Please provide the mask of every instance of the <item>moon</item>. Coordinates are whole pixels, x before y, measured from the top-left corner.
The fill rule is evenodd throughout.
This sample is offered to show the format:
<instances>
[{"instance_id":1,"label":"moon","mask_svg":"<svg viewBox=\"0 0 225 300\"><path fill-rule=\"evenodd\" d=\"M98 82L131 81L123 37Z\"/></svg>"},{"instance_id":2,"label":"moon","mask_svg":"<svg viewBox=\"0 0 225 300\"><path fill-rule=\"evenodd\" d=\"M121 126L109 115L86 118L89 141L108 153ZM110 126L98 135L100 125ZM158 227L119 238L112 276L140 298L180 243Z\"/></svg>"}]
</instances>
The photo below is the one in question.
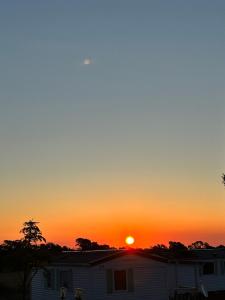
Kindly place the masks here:
<instances>
[{"instance_id":1,"label":"moon","mask_svg":"<svg viewBox=\"0 0 225 300\"><path fill-rule=\"evenodd\" d=\"M90 58L85 58L83 61L84 66L85 65L89 65L93 64L93 60Z\"/></svg>"}]
</instances>

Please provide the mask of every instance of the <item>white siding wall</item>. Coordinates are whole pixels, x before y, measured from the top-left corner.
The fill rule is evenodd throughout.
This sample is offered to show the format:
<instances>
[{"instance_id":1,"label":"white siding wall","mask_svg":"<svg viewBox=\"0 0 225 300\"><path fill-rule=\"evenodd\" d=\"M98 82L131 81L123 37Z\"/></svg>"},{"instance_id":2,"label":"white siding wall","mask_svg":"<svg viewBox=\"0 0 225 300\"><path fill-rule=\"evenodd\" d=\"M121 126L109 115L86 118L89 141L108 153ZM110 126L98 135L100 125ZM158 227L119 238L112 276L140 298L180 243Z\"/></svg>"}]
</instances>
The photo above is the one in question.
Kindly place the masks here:
<instances>
[{"instance_id":1,"label":"white siding wall","mask_svg":"<svg viewBox=\"0 0 225 300\"><path fill-rule=\"evenodd\" d=\"M169 292L169 295L174 295L174 289L175 289L177 285L176 278L176 268L175 264L168 264L167 280L167 284Z\"/></svg>"},{"instance_id":2,"label":"white siding wall","mask_svg":"<svg viewBox=\"0 0 225 300\"><path fill-rule=\"evenodd\" d=\"M32 284L31 294L32 296L31 300L52 300L59 299L59 289L57 285L57 272L61 270L72 270L73 275L72 282L73 280L73 285L72 292L68 292L67 295L66 299L69 300L74 300L74 292L75 288L81 288L85 291L84 294L84 300L88 299L87 293L89 284L89 281L88 268L82 267L56 267L54 268L55 272L55 283L54 288L46 288L45 283L45 279L43 275L43 270L41 270L37 273L33 279Z\"/></svg>"},{"instance_id":3,"label":"white siding wall","mask_svg":"<svg viewBox=\"0 0 225 300\"><path fill-rule=\"evenodd\" d=\"M195 266L194 264L188 265L190 264L178 264L177 267L177 279L178 277L177 283L178 287L184 286L191 287L196 287L196 278L195 280L197 273L196 275Z\"/></svg>"},{"instance_id":4,"label":"white siding wall","mask_svg":"<svg viewBox=\"0 0 225 300\"><path fill-rule=\"evenodd\" d=\"M155 261L135 255L131 255L125 256L88 268L86 267L76 267L72 268L73 272L73 289L78 288L82 288L84 291L84 300L161 300L168 300L167 274L168 264ZM115 291L111 294L107 293L107 287L106 270L108 269L113 269L126 270L131 269L133 270L134 284L134 291L120 291L122 292ZM33 279L32 300L56 300L59 296L59 290L47 289L46 290L44 282L43 271L39 271ZM74 300L73 295L68 293L67 300ZM65 267L61 268L57 267L57 269L66 269Z\"/></svg>"},{"instance_id":5,"label":"white siding wall","mask_svg":"<svg viewBox=\"0 0 225 300\"><path fill-rule=\"evenodd\" d=\"M216 268L215 267L216 271L215 274L205 275L202 274L201 269L201 263L197 264L180 264L176 265L176 264L170 266L170 270L169 273L171 274L169 284L171 288L172 289L177 286L177 287L186 286L195 287L199 287L201 282L202 282L207 291L214 291L225 290L225 270L221 268L221 261L219 260L215 260ZM175 278L175 281L172 280L172 278ZM176 277L177 279L177 284L176 281Z\"/></svg>"},{"instance_id":6,"label":"white siding wall","mask_svg":"<svg viewBox=\"0 0 225 300\"><path fill-rule=\"evenodd\" d=\"M210 275L202 275L200 271L201 265L190 264L168 264L155 261L135 255L128 255L91 267L59 267L55 268L55 275L58 270L73 270L73 290L76 288L82 288L84 291L84 300L168 300L168 295L173 294L175 287L187 286L192 287L199 286L201 280L205 287L209 291L225 290L225 270L221 268L221 261L217 261L216 274ZM109 293L107 291L106 269L115 270L115 269L124 270L133 269L134 291L131 292L125 291ZM33 279L32 290L31 289L32 300L54 300L59 298L59 291L56 289L46 289L44 281L43 270L39 270ZM74 300L72 292L67 296L67 300Z\"/></svg>"},{"instance_id":7,"label":"white siding wall","mask_svg":"<svg viewBox=\"0 0 225 300\"><path fill-rule=\"evenodd\" d=\"M195 287L197 286L196 281L196 277L197 269L195 269L195 265L194 264L188 265L190 264L182 264L170 263L172 264L168 264L168 269L167 282L170 296L174 296L174 292L176 288L181 287Z\"/></svg>"},{"instance_id":8,"label":"white siding wall","mask_svg":"<svg viewBox=\"0 0 225 300\"><path fill-rule=\"evenodd\" d=\"M98 300L164 300L168 300L167 275L167 264L159 262L138 256L134 255L130 255L115 259L110 261L106 263L92 267L91 290L91 299ZM107 293L106 271L107 269L118 270L124 270L133 269L134 285L134 292L122 291L113 291L113 293Z\"/></svg>"},{"instance_id":9,"label":"white siding wall","mask_svg":"<svg viewBox=\"0 0 225 300\"><path fill-rule=\"evenodd\" d=\"M43 298L43 294L44 290L43 289L44 285L42 276L42 272L43 271L39 270L34 277L32 281L31 288L31 299L34 300L38 300Z\"/></svg>"},{"instance_id":10,"label":"white siding wall","mask_svg":"<svg viewBox=\"0 0 225 300\"><path fill-rule=\"evenodd\" d=\"M208 291L212 291L225 290L225 276L224 271L221 267L221 262L222 261L219 260L215 261L216 266L216 270L215 274L207 275L205 275L201 274L199 278L202 282ZM200 266L199 267L200 269Z\"/></svg>"}]
</instances>

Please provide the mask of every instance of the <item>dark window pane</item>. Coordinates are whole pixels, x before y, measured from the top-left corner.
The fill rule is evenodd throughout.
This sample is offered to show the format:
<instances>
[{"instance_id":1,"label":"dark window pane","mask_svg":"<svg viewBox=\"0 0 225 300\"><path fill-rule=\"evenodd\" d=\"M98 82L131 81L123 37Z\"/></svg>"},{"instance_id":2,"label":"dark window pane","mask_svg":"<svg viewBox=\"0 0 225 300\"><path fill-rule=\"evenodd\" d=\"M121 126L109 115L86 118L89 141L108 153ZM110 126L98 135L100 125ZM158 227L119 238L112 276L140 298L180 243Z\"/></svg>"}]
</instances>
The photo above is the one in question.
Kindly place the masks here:
<instances>
[{"instance_id":1,"label":"dark window pane","mask_svg":"<svg viewBox=\"0 0 225 300\"><path fill-rule=\"evenodd\" d=\"M214 263L212 262L208 262L204 264L203 267L203 274L205 275L210 274L214 274Z\"/></svg>"},{"instance_id":2,"label":"dark window pane","mask_svg":"<svg viewBox=\"0 0 225 300\"><path fill-rule=\"evenodd\" d=\"M114 271L114 286L115 290L126 290L127 288L126 271L124 270L118 270Z\"/></svg>"}]
</instances>

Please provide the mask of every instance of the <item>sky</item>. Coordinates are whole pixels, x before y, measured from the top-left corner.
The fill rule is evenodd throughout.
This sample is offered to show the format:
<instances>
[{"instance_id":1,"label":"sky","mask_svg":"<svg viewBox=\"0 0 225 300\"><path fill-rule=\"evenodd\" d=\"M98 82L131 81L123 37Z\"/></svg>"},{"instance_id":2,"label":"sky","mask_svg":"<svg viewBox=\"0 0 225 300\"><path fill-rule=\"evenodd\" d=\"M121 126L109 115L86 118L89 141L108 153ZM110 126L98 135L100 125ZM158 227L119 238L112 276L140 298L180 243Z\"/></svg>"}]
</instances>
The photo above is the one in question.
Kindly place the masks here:
<instances>
[{"instance_id":1,"label":"sky","mask_svg":"<svg viewBox=\"0 0 225 300\"><path fill-rule=\"evenodd\" d=\"M220 178L225 168L225 2L221 0L169 0L72 0L6 1L0 2L0 240L21 238L19 231L26 220L33 219L40 222L39 226L48 241L74 246L74 239L82 237L114 246L124 246L124 236L134 235L137 247L148 247L157 243L167 244L169 240L178 241L188 244L197 240L204 240L214 245L225 244L225 190Z\"/></svg>"}]
</instances>

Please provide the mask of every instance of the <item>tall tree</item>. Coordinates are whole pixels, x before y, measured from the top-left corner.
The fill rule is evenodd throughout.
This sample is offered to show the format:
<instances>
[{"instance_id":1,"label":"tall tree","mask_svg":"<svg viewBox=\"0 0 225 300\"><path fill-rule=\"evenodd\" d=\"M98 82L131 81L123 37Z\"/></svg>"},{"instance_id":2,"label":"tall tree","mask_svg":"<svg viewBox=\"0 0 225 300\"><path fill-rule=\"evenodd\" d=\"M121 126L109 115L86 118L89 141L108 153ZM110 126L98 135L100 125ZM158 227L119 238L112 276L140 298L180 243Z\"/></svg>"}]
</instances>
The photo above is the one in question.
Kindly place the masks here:
<instances>
[{"instance_id":1,"label":"tall tree","mask_svg":"<svg viewBox=\"0 0 225 300\"><path fill-rule=\"evenodd\" d=\"M24 253L23 276L23 300L27 300L28 298L30 287L31 282L33 277L36 273L38 269L42 264L44 259L41 253L37 251L37 243L42 241L46 242L46 240L43 236L41 231L38 226L39 222L35 221L31 219L31 220L28 221L23 223L23 228L19 231L23 234L23 238L21 239L25 246L24 249Z\"/></svg>"},{"instance_id":2,"label":"tall tree","mask_svg":"<svg viewBox=\"0 0 225 300\"><path fill-rule=\"evenodd\" d=\"M33 245L31 244L35 244L35 246L38 242L42 242L42 241L46 242L46 240L42 235L42 233L37 224L39 224L39 222L33 220L29 220L29 221L23 223L23 227L20 231L24 236L23 241L29 246Z\"/></svg>"}]
</instances>

